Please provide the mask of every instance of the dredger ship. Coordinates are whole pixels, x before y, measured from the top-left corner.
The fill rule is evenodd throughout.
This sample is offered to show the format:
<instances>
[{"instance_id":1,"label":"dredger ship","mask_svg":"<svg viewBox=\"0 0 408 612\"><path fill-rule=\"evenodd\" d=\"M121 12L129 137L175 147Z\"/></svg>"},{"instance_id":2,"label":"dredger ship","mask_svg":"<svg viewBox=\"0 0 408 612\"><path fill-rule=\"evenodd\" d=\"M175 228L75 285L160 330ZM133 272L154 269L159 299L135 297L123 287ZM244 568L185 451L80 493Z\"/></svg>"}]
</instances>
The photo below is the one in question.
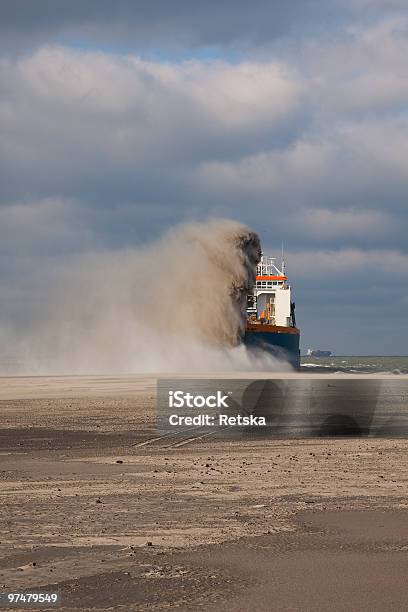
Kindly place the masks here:
<instances>
[{"instance_id":1,"label":"dredger ship","mask_svg":"<svg viewBox=\"0 0 408 612\"><path fill-rule=\"evenodd\" d=\"M285 264L283 258L280 269L276 266L275 258L262 255L257 270L256 280L253 293L248 296L246 330L243 342L250 348L258 348L267 351L280 359L286 360L296 369L300 369L300 352L299 348L300 330L296 327L295 304L291 297L291 288L285 272Z\"/></svg>"}]
</instances>

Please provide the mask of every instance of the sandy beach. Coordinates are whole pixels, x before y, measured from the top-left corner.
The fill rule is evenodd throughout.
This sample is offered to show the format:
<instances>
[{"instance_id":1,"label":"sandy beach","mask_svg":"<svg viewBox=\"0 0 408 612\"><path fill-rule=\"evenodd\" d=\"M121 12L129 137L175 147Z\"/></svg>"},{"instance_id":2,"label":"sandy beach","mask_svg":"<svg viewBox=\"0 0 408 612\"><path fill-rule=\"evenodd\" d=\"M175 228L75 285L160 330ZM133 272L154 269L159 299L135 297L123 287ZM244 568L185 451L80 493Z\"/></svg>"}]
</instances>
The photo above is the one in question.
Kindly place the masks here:
<instances>
[{"instance_id":1,"label":"sandy beach","mask_svg":"<svg viewBox=\"0 0 408 612\"><path fill-rule=\"evenodd\" d=\"M63 610L89 609L162 610L173 607L182 610L395 610L405 610L408 593L406 578L408 567L408 476L407 441L403 439L333 438L298 440L224 440L160 436L155 428L156 378L155 377L14 377L0 379L0 584L3 591L36 589L60 593Z\"/></svg>"}]
</instances>

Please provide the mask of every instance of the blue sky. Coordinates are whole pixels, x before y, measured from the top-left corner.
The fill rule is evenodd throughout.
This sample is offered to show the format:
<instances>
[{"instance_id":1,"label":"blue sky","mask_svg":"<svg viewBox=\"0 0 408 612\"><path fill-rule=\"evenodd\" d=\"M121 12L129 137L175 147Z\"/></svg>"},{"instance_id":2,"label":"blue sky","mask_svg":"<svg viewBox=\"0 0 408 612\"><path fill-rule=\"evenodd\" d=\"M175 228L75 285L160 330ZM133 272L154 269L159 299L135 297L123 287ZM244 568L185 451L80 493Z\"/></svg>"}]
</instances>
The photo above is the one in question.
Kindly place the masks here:
<instances>
[{"instance_id":1,"label":"blue sky","mask_svg":"<svg viewBox=\"0 0 408 612\"><path fill-rule=\"evenodd\" d=\"M0 11L0 273L0 327L25 323L51 268L83 253L112 251L150 241L177 222L214 216L230 217L246 223L259 232L265 251L278 254L284 241L288 271L295 291L303 347L329 348L339 354L407 354L408 263L407 238L408 138L408 10L403 0L370 0L266 2L220 1L215 3L167 2L14 2L2 1Z\"/></svg>"}]
</instances>

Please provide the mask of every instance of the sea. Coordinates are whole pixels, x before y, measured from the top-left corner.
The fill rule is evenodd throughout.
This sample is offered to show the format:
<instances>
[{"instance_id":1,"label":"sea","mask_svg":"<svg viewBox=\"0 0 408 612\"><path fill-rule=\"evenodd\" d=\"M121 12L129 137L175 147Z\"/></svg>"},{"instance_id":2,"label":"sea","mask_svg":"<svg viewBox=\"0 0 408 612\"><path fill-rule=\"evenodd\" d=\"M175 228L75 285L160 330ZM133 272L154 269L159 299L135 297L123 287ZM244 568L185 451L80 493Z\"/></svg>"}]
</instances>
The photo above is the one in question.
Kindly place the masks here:
<instances>
[{"instance_id":1,"label":"sea","mask_svg":"<svg viewBox=\"0 0 408 612\"><path fill-rule=\"evenodd\" d=\"M408 374L408 356L343 356L318 357L301 356L301 372L328 373L356 373L402 374ZM23 360L8 358L0 358L0 376L18 376L31 374ZM32 376L36 372L31 372Z\"/></svg>"},{"instance_id":2,"label":"sea","mask_svg":"<svg viewBox=\"0 0 408 612\"><path fill-rule=\"evenodd\" d=\"M321 357L301 356L301 371L315 371L331 373L335 372L352 373L376 373L387 374L391 373L396 374L408 374L408 356L339 356Z\"/></svg>"}]
</instances>

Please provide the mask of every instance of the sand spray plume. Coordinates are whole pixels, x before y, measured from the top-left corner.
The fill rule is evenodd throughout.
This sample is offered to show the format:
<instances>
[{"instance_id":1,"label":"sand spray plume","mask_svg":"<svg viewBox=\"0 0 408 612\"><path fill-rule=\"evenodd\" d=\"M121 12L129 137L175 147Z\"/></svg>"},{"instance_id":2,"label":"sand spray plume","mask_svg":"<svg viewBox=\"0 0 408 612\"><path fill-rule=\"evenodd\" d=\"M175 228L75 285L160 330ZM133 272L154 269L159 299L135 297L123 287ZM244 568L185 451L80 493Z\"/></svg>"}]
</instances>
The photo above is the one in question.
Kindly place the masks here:
<instances>
[{"instance_id":1,"label":"sand spray plume","mask_svg":"<svg viewBox=\"0 0 408 612\"><path fill-rule=\"evenodd\" d=\"M258 370L285 369L284 365L263 353L250 357L240 340L244 331L246 297L255 280L256 265L260 257L260 242L256 233L236 221L215 219L206 222L182 224L171 229L159 240L143 248L111 253L82 256L79 261L54 271L46 307L41 319L37 316L26 334L24 343L26 370L39 373L109 373Z\"/></svg>"},{"instance_id":2,"label":"sand spray plume","mask_svg":"<svg viewBox=\"0 0 408 612\"><path fill-rule=\"evenodd\" d=\"M176 291L173 303L178 314L174 312L169 323L172 330L183 335L183 330L187 334L211 345L234 346L238 344L244 330L246 297L254 282L256 265L260 257L260 243L257 235L246 227L233 221L219 220L200 224L191 224L182 226L176 229L173 236L179 247L171 246L172 266L167 289L171 294L171 285Z\"/></svg>"}]
</instances>

